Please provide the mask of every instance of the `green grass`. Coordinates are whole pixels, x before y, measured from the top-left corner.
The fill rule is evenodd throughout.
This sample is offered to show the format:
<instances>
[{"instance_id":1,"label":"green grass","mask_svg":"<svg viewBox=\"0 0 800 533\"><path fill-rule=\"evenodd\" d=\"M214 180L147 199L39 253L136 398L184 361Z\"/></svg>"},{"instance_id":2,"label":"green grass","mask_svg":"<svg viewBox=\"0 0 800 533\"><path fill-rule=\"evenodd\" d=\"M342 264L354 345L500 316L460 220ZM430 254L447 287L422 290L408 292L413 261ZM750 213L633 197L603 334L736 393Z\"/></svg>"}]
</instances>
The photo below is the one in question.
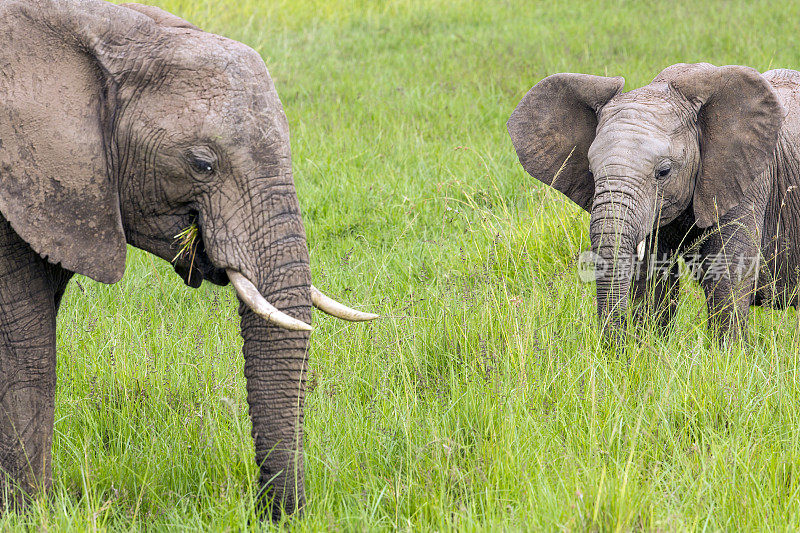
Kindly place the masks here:
<instances>
[{"instance_id":1,"label":"green grass","mask_svg":"<svg viewBox=\"0 0 800 533\"><path fill-rule=\"evenodd\" d=\"M386 317L372 324L346 324L316 313L305 429L308 508L290 527L295 531L428 530L792 530L800 527L800 395L798 318L794 311L754 310L749 323L750 347L720 351L706 338L702 290L685 281L674 332L665 340L645 325L629 342L624 356L612 357L599 346L593 286L577 280L575 257L588 246L588 217L557 193L536 184L519 166L503 124L528 88L548 73L568 71L626 76L629 89L646 84L664 67L680 61L745 64L760 69L800 66L800 4L779 2L499 2L329 0L231 1L165 0L157 4L205 28L250 44L262 54L275 80L291 126L295 177L309 240L315 284L339 299ZM69 286L58 324L59 351L53 491L25 516L0 516L0 529L240 531L256 527L252 507L255 468L246 403L234 290L229 287L185 288L166 262L131 249L125 279L110 287L80 277Z\"/></svg>"}]
</instances>

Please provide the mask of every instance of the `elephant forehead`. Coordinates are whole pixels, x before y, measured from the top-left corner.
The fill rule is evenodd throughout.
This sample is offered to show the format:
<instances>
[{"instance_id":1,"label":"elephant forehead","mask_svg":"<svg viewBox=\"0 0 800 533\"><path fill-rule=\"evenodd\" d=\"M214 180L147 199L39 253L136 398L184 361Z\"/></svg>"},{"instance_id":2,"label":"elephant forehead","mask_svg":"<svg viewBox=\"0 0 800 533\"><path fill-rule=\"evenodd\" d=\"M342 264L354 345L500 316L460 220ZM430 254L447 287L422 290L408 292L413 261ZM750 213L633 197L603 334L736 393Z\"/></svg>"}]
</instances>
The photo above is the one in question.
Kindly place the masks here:
<instances>
[{"instance_id":1,"label":"elephant forehead","mask_svg":"<svg viewBox=\"0 0 800 533\"><path fill-rule=\"evenodd\" d=\"M590 161L606 160L608 156L624 156L638 159L650 155L654 157L668 153L671 145L672 132L681 126L681 120L669 101L663 95L649 91L636 90L621 95L608 104L600 113L595 142L591 146L589 152Z\"/></svg>"},{"instance_id":2,"label":"elephant forehead","mask_svg":"<svg viewBox=\"0 0 800 533\"><path fill-rule=\"evenodd\" d=\"M641 113L626 117L622 116L620 120L612 121L598 127L596 138L590 147L588 157L592 166L603 164L607 165L616 160L628 162L639 160L650 160L669 154L672 144L668 131L662 128L655 122L641 120Z\"/></svg>"},{"instance_id":3,"label":"elephant forehead","mask_svg":"<svg viewBox=\"0 0 800 533\"><path fill-rule=\"evenodd\" d=\"M256 145L281 146L288 140L288 124L275 88L265 65L256 52L246 46L224 40L202 41L206 46L193 50L177 49L171 59L171 68L163 85L156 85L143 91L142 105L150 110L140 119L155 122L163 130L172 132L179 137L186 134L206 137L238 145L252 146Z\"/></svg>"},{"instance_id":4,"label":"elephant forehead","mask_svg":"<svg viewBox=\"0 0 800 533\"><path fill-rule=\"evenodd\" d=\"M681 122L679 110L671 100L668 92L648 87L644 87L617 96L600 110L598 128L611 127L618 125L632 125L644 128L669 131Z\"/></svg>"},{"instance_id":5,"label":"elephant forehead","mask_svg":"<svg viewBox=\"0 0 800 533\"><path fill-rule=\"evenodd\" d=\"M603 162L607 163L612 160L621 158L626 161L632 161L642 159L649 159L654 157L665 156L669 154L671 145L667 140L649 135L645 132L636 132L623 135L612 134L597 138L590 148L589 155L590 163Z\"/></svg>"},{"instance_id":6,"label":"elephant forehead","mask_svg":"<svg viewBox=\"0 0 800 533\"><path fill-rule=\"evenodd\" d=\"M268 76L265 64L258 53L253 49L242 43L216 35L186 30L174 30L182 33L164 42L164 56L169 58L172 68L189 72L212 72L218 76L239 82L247 81L254 76Z\"/></svg>"},{"instance_id":7,"label":"elephant forehead","mask_svg":"<svg viewBox=\"0 0 800 533\"><path fill-rule=\"evenodd\" d=\"M206 101L212 112L216 109L229 113L236 111L248 112L269 109L269 116L280 104L275 87L265 64L256 51L245 45L216 35L198 34L184 30L189 34L183 39L174 39L163 70L167 87L179 98L192 97L199 101ZM165 93L159 83L159 93Z\"/></svg>"}]
</instances>

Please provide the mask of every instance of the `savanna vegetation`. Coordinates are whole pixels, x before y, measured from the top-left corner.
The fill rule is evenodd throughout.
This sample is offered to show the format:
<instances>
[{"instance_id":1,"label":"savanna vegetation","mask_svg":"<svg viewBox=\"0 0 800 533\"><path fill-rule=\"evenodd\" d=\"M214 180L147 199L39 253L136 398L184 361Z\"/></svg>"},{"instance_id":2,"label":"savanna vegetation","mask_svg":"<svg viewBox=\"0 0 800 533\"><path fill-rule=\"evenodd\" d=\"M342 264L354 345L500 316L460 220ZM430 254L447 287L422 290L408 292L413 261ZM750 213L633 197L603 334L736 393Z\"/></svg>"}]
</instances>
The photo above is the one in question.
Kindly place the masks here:
<instances>
[{"instance_id":1,"label":"savanna vegetation","mask_svg":"<svg viewBox=\"0 0 800 533\"><path fill-rule=\"evenodd\" d=\"M633 331L623 352L609 353L597 333L593 285L578 280L576 256L588 247L588 214L523 173L505 129L505 121L525 92L544 75L564 71L626 76L628 89L647 84L663 67L681 61L800 69L800 3L767 1L579 2L364 0L161 0L152 2L206 29L245 42L263 55L278 88L291 128L295 179L307 230L315 284L336 298L384 317L370 324L346 324L316 313L311 341L305 430L308 506L289 526L295 531L432 530L794 530L800 527L800 327L795 311L753 310L747 344L720 351L705 332L705 299L697 283L684 279L677 321L668 338L660 337L648 323ZM260 527L252 511L256 472L246 403L236 298L231 287L187 288L165 262L131 248L124 280L110 287L77 276L68 288L58 321L59 360L52 489L50 496L37 498L28 514L0 516L0 530L160 530L239 531Z\"/></svg>"}]
</instances>

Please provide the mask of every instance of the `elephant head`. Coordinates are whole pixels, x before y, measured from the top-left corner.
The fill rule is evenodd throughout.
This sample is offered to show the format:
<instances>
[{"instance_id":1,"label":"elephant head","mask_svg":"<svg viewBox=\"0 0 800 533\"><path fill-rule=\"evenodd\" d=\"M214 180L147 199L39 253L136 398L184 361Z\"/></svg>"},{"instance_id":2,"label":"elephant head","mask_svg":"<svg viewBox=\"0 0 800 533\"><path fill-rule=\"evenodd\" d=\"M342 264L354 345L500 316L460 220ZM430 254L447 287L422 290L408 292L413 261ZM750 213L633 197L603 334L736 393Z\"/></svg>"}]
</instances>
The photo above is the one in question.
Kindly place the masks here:
<instances>
[{"instance_id":1,"label":"elephant head","mask_svg":"<svg viewBox=\"0 0 800 533\"><path fill-rule=\"evenodd\" d=\"M264 501L273 501L272 514L299 509L304 504L302 442L304 383L312 304L351 321L375 318L340 305L312 288L306 239L292 174L288 123L272 81L260 56L243 44L204 32L185 21L156 8L133 4L123 7L97 0L28 0L3 4L0 28L11 45L0 53L0 212L37 253L68 270L111 284L123 276L127 242L172 262L187 284L198 287L204 279L220 285L232 281L239 295L248 397ZM199 231L193 252L176 258L175 236L194 223Z\"/></svg>"},{"instance_id":2,"label":"elephant head","mask_svg":"<svg viewBox=\"0 0 800 533\"><path fill-rule=\"evenodd\" d=\"M565 193L572 201L590 213L590 237L593 250L606 267L596 274L598 316L604 330L617 338L622 329L634 267L634 252L643 257L646 237L680 216L689 216L698 228L709 228L742 200L751 182L769 166L785 113L769 83L754 69L738 66L715 67L709 64L678 64L665 69L647 86L623 94L624 79L567 73L552 75L539 82L523 98L506 124L519 158L525 170L535 178Z\"/></svg>"}]
</instances>

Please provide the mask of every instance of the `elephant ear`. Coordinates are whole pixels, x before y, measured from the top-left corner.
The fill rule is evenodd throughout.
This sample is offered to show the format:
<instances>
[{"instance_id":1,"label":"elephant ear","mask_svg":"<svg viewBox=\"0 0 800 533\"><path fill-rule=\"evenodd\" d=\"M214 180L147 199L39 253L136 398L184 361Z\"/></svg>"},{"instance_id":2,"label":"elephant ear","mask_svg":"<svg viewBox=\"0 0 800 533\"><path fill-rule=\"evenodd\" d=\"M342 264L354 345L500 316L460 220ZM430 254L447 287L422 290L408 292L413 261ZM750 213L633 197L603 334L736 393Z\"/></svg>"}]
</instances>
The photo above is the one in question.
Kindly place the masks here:
<instances>
[{"instance_id":1,"label":"elephant ear","mask_svg":"<svg viewBox=\"0 0 800 533\"><path fill-rule=\"evenodd\" d=\"M621 77L605 77L582 74L560 73L545 78L538 83L525 95L508 120L507 127L522 166L531 176L563 193L584 210L590 211L594 195L594 179L589 169L588 150L595 137L597 125L597 111L622 90L625 80Z\"/></svg>"},{"instance_id":2,"label":"elephant ear","mask_svg":"<svg viewBox=\"0 0 800 533\"><path fill-rule=\"evenodd\" d=\"M667 68L654 81L665 82L699 108L697 112L697 121L700 134L701 169L696 183L693 200L694 212L697 225L702 228L711 226L733 207L741 203L747 190L757 176L766 170L774 154L785 113L777 95L767 80L756 69L740 66L728 66L718 67L704 63L691 65L681 64Z\"/></svg>"},{"instance_id":3,"label":"elephant ear","mask_svg":"<svg viewBox=\"0 0 800 533\"><path fill-rule=\"evenodd\" d=\"M114 151L111 126L117 87L111 76L111 64L100 57L97 50L105 44L101 37L113 39L116 47L130 46L141 29L151 25L150 42L155 24L147 17L105 2L82 0L82 2L11 2L0 5L0 31L5 45L0 49L0 213L33 249L52 263L102 282L113 283L122 277L125 267L126 245L112 160Z\"/></svg>"}]
</instances>

